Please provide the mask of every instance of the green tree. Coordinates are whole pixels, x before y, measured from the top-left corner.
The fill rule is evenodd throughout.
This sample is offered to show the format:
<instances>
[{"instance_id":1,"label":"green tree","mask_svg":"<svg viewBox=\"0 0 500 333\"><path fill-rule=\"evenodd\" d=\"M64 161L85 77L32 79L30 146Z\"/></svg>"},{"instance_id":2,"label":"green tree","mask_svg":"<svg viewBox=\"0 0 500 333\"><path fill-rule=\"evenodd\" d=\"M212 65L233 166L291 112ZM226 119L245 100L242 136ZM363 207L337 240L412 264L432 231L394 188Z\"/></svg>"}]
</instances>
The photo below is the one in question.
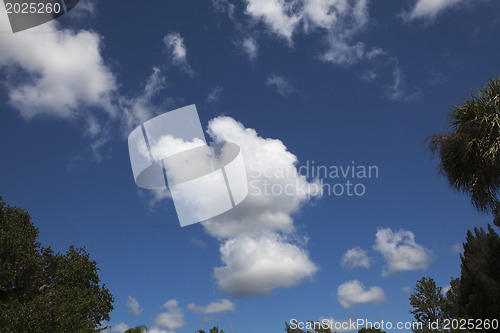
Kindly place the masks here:
<instances>
[{"instance_id":1,"label":"green tree","mask_svg":"<svg viewBox=\"0 0 500 333\"><path fill-rule=\"evenodd\" d=\"M476 319L492 319L500 317L500 239L497 233L488 224L488 232L482 229L475 228L473 233L469 230L467 234L463 255L461 255L461 277L459 283L455 282L458 290L454 291L455 295L451 295L456 299L457 304L453 307L454 315Z\"/></svg>"},{"instance_id":2,"label":"green tree","mask_svg":"<svg viewBox=\"0 0 500 333\"><path fill-rule=\"evenodd\" d=\"M143 325L139 325L141 326L135 326L137 327L127 329L124 333L147 333L147 326Z\"/></svg>"},{"instance_id":3,"label":"green tree","mask_svg":"<svg viewBox=\"0 0 500 333\"><path fill-rule=\"evenodd\" d=\"M112 309L113 297L105 286L101 285L96 262L90 259L89 255L84 249L71 246L65 254L56 253L49 247L44 247L37 241L38 229L32 224L29 214L23 209L7 206L0 196L0 325L3 333L29 332L33 333L56 332L102 332L101 321L109 321L109 313Z\"/></svg>"},{"instance_id":4,"label":"green tree","mask_svg":"<svg viewBox=\"0 0 500 333\"><path fill-rule=\"evenodd\" d=\"M429 329L429 324L438 321L442 325L442 321L448 316L443 311L444 299L442 293L442 288L437 286L435 282L432 278L426 278L424 277L417 281L414 293L410 295L410 305L414 308L410 311L414 316L417 321L423 324L423 329L414 329L414 332L441 332L441 326L436 330Z\"/></svg>"},{"instance_id":5,"label":"green tree","mask_svg":"<svg viewBox=\"0 0 500 333\"><path fill-rule=\"evenodd\" d=\"M430 136L429 141L430 150L434 153L439 153L440 159L439 171L446 176L451 187L470 196L473 206L481 212L493 213L495 217L494 224L500 227L500 205L498 197L500 186L500 78L489 79L484 88L474 93L470 99L466 100L459 106L453 107L449 117L450 132Z\"/></svg>"}]
</instances>

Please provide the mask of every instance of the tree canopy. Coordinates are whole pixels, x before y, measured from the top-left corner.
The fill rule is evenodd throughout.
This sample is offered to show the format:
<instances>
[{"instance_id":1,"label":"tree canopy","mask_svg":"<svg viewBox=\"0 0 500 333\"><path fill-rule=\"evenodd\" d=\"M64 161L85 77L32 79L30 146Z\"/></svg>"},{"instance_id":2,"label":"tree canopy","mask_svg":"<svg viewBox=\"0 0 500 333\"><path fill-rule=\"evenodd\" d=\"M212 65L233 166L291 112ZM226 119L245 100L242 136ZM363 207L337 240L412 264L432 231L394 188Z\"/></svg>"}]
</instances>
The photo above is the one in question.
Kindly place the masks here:
<instances>
[{"instance_id":1,"label":"tree canopy","mask_svg":"<svg viewBox=\"0 0 500 333\"><path fill-rule=\"evenodd\" d=\"M498 255L500 251L500 238L490 225L487 232L481 228L475 228L474 232L468 231L466 241L463 245L464 251L461 256L461 278L451 279L449 290L444 298L441 292L441 287L437 287L432 278L423 278L416 283L415 293L410 296L410 303L412 307L411 313L414 314L416 320L424 324L424 330L414 330L418 332L441 332L443 320L447 318L452 319L471 319L491 322L500 317L500 259ZM428 323L439 320L440 325L433 330L428 328ZM479 332L483 331L469 328L465 330L457 330L451 329L451 332Z\"/></svg>"},{"instance_id":2,"label":"tree canopy","mask_svg":"<svg viewBox=\"0 0 500 333\"><path fill-rule=\"evenodd\" d=\"M440 154L440 172L446 176L451 187L470 196L472 203L479 211L493 213L495 217L495 225L500 226L500 204L498 198L500 186L500 77L489 80L484 88L474 93L470 99L466 100L459 106L453 107L449 117L450 132L430 136L429 145L432 152Z\"/></svg>"},{"instance_id":3,"label":"tree canopy","mask_svg":"<svg viewBox=\"0 0 500 333\"><path fill-rule=\"evenodd\" d=\"M415 332L431 332L433 331L428 329L431 323L438 322L442 324L443 319L448 317L443 311L444 305L444 298L442 294L442 288L437 286L434 280L430 278L423 277L417 282L414 293L409 296L410 304L412 308L411 312L417 321L423 324L423 329L414 329Z\"/></svg>"},{"instance_id":4,"label":"tree canopy","mask_svg":"<svg viewBox=\"0 0 500 333\"><path fill-rule=\"evenodd\" d=\"M461 277L457 286L459 290L455 291L458 303L455 308L455 315L477 319L489 319L500 318L500 238L490 225L487 232L481 228L475 228L473 233L469 230L467 234L466 243L464 243L464 252L461 256Z\"/></svg>"},{"instance_id":5,"label":"tree canopy","mask_svg":"<svg viewBox=\"0 0 500 333\"><path fill-rule=\"evenodd\" d=\"M131 328L130 328L124 331L124 333L147 333L147 326L143 325L142 325Z\"/></svg>"},{"instance_id":6,"label":"tree canopy","mask_svg":"<svg viewBox=\"0 0 500 333\"><path fill-rule=\"evenodd\" d=\"M99 278L97 264L84 249L71 246L65 254L56 253L49 247L42 247L37 240L39 230L34 226L28 213L23 209L6 205L0 196L0 326L4 333L28 332L33 333L58 332L102 332L101 322L110 320L109 313L112 309L113 296Z\"/></svg>"}]
</instances>

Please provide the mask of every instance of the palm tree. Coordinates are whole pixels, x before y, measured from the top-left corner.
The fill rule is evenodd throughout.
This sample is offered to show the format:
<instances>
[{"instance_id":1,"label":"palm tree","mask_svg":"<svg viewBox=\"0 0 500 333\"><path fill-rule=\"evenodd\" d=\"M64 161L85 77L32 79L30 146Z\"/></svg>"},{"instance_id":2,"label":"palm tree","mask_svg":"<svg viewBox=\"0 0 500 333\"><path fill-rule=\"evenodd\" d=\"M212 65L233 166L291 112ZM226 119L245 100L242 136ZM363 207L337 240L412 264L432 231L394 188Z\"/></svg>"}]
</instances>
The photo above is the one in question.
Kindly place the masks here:
<instances>
[{"instance_id":1,"label":"palm tree","mask_svg":"<svg viewBox=\"0 0 500 333\"><path fill-rule=\"evenodd\" d=\"M429 136L429 148L434 153L438 153L441 161L439 165L440 173L446 176L451 187L470 196L473 206L481 212L491 213L495 215L494 225L500 226L500 204L498 195L500 187L500 78L489 79L484 88L474 93L470 99L466 100L459 106L453 107L449 117L450 132Z\"/></svg>"},{"instance_id":2,"label":"palm tree","mask_svg":"<svg viewBox=\"0 0 500 333\"><path fill-rule=\"evenodd\" d=\"M146 333L147 331L147 326L143 325L139 325L141 326L135 326L137 327L127 329L124 333Z\"/></svg>"}]
</instances>

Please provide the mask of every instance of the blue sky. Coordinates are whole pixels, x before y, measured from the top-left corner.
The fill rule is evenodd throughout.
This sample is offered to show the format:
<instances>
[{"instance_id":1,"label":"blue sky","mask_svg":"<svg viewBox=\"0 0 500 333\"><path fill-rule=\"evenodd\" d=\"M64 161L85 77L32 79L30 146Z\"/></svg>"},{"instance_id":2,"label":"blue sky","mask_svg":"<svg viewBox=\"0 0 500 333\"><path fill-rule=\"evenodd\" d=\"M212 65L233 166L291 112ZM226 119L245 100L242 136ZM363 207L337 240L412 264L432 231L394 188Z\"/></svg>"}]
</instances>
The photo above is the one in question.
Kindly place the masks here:
<instances>
[{"instance_id":1,"label":"blue sky","mask_svg":"<svg viewBox=\"0 0 500 333\"><path fill-rule=\"evenodd\" d=\"M450 190L444 178L436 175L436 162L426 150L424 140L428 135L445 130L448 111L498 73L500 5L497 1L433 0L384 1L344 0L241 0L120 2L119 8L113 2L82 0L75 9L57 20L20 33L12 34L4 10L0 8L0 96L1 194L7 203L27 208L40 232L41 242L63 252L72 244L86 247L101 269L100 276L116 298L110 322L112 332L121 332L128 327L146 323L151 332L192 332L217 325L228 332L281 332L285 321L331 318L337 321L363 319L395 322L412 320L408 298L418 278L431 275L442 287L460 272L459 250L467 229L488 224L492 218L476 213L466 197ZM364 195L249 195L243 209L208 222L180 228L172 199L163 193L139 189L134 183L126 139L132 129L156 115L195 103L207 138L234 141L240 145L247 163L256 162L259 169L307 165L342 166L377 166L379 175L370 179L324 179L324 183L344 185L347 180L364 187ZM288 180L272 178L268 181L284 185ZM299 180L307 185L318 181L312 178Z\"/></svg>"}]
</instances>

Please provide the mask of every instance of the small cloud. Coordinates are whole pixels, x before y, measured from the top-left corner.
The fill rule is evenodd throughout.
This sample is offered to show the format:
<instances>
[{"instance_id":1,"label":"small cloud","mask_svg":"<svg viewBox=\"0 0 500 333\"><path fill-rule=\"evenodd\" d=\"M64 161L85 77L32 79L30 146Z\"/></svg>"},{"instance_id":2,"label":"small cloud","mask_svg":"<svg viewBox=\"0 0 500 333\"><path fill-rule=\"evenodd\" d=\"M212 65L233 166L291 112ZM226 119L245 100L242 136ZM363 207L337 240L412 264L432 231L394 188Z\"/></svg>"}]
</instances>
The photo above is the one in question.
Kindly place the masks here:
<instances>
[{"instance_id":1,"label":"small cloud","mask_svg":"<svg viewBox=\"0 0 500 333\"><path fill-rule=\"evenodd\" d=\"M401 287L401 290L406 293L410 293L411 289L409 286L403 286L405 287Z\"/></svg>"},{"instance_id":2,"label":"small cloud","mask_svg":"<svg viewBox=\"0 0 500 333\"><path fill-rule=\"evenodd\" d=\"M384 229L379 229L376 234L376 241L373 249L381 253L386 262L386 266L382 272L382 276L387 276L393 273L404 271L410 271L422 269L427 269L431 261L430 254L430 250L415 242L415 235L409 231L401 230L397 232L393 232L389 227Z\"/></svg>"},{"instance_id":3,"label":"small cloud","mask_svg":"<svg viewBox=\"0 0 500 333\"><path fill-rule=\"evenodd\" d=\"M122 322L119 323L111 326L111 332L122 333L128 329L129 329L129 326L126 324Z\"/></svg>"},{"instance_id":4,"label":"small cloud","mask_svg":"<svg viewBox=\"0 0 500 333\"><path fill-rule=\"evenodd\" d=\"M443 287L442 286L442 291L441 291L443 296L446 296L446 293L451 289L451 285L447 285Z\"/></svg>"},{"instance_id":5,"label":"small cloud","mask_svg":"<svg viewBox=\"0 0 500 333\"><path fill-rule=\"evenodd\" d=\"M178 301L174 299L168 301L161 307L168 311L161 313L156 316L155 320L155 324L161 328L172 332L176 330L180 329L184 327L186 323L184 319L184 314L182 310L178 305Z\"/></svg>"},{"instance_id":6,"label":"small cloud","mask_svg":"<svg viewBox=\"0 0 500 333\"><path fill-rule=\"evenodd\" d=\"M284 97L290 95L294 90L293 86L282 76L277 75L273 75L269 77L268 78L266 84L269 87L275 87L278 93L279 94Z\"/></svg>"},{"instance_id":7,"label":"small cloud","mask_svg":"<svg viewBox=\"0 0 500 333\"><path fill-rule=\"evenodd\" d=\"M241 44L241 47L243 51L248 57L250 61L254 61L257 57L258 53L258 47L257 43L255 39L251 37L248 37L243 40Z\"/></svg>"},{"instance_id":8,"label":"small cloud","mask_svg":"<svg viewBox=\"0 0 500 333\"><path fill-rule=\"evenodd\" d=\"M382 55L388 54L383 49L379 48L372 48L372 50L368 51L366 54L367 59L371 60Z\"/></svg>"},{"instance_id":9,"label":"small cloud","mask_svg":"<svg viewBox=\"0 0 500 333\"><path fill-rule=\"evenodd\" d=\"M457 244L453 244L450 248L450 252L454 254L458 254L462 253L462 244L460 243L455 243Z\"/></svg>"},{"instance_id":10,"label":"small cloud","mask_svg":"<svg viewBox=\"0 0 500 333\"><path fill-rule=\"evenodd\" d=\"M254 294L267 295L273 289L280 287L290 287L300 284L304 278L311 277L318 271L318 267L309 259L307 252L294 244L289 243L283 238L274 233L260 237L238 237L227 240L221 247L221 259L225 266L214 268L214 273L219 289L231 296L238 297Z\"/></svg>"},{"instance_id":11,"label":"small cloud","mask_svg":"<svg viewBox=\"0 0 500 333\"><path fill-rule=\"evenodd\" d=\"M442 85L447 83L449 79L445 74L438 72L435 71L431 71L428 76L428 81L430 85Z\"/></svg>"},{"instance_id":12,"label":"small cloud","mask_svg":"<svg viewBox=\"0 0 500 333\"><path fill-rule=\"evenodd\" d=\"M342 267L350 269L358 267L370 268L371 262L371 258L368 256L366 251L358 247L356 247L347 251L343 256L341 262Z\"/></svg>"},{"instance_id":13,"label":"small cloud","mask_svg":"<svg viewBox=\"0 0 500 333\"><path fill-rule=\"evenodd\" d=\"M75 18L79 19L83 19L89 17L94 17L96 14L96 8L97 0L87 0L81 2L70 11L69 14L73 20Z\"/></svg>"},{"instance_id":14,"label":"small cloud","mask_svg":"<svg viewBox=\"0 0 500 333\"><path fill-rule=\"evenodd\" d=\"M223 90L223 87L219 86L218 86L214 88L213 88L207 97L207 102L216 102L218 101Z\"/></svg>"},{"instance_id":15,"label":"small cloud","mask_svg":"<svg viewBox=\"0 0 500 333\"><path fill-rule=\"evenodd\" d=\"M199 313L208 314L213 314L231 312L236 312L236 305L228 299L220 299L211 303L204 307L202 306L198 306L193 303L188 304L187 308L192 311Z\"/></svg>"},{"instance_id":16,"label":"small cloud","mask_svg":"<svg viewBox=\"0 0 500 333\"><path fill-rule=\"evenodd\" d=\"M216 12L223 14L227 14L230 19L234 21L234 17L235 5L231 3L227 0L211 0L211 2Z\"/></svg>"},{"instance_id":17,"label":"small cloud","mask_svg":"<svg viewBox=\"0 0 500 333\"><path fill-rule=\"evenodd\" d=\"M417 99L421 95L417 90L412 92L408 91L406 84L406 80L404 75L400 69L398 65L395 65L393 72L393 83L387 86L387 96L390 100L399 101L409 101Z\"/></svg>"},{"instance_id":18,"label":"small cloud","mask_svg":"<svg viewBox=\"0 0 500 333\"><path fill-rule=\"evenodd\" d=\"M368 290L361 282L357 280L351 280L339 286L337 292L337 298L342 307L347 308L357 305L366 303L370 303L377 304L382 303L386 301L386 297L384 292L382 288L377 286L371 287Z\"/></svg>"},{"instance_id":19,"label":"small cloud","mask_svg":"<svg viewBox=\"0 0 500 333\"><path fill-rule=\"evenodd\" d=\"M360 79L367 82L370 82L376 79L378 76L376 72L372 70L366 72L360 76Z\"/></svg>"},{"instance_id":20,"label":"small cloud","mask_svg":"<svg viewBox=\"0 0 500 333\"><path fill-rule=\"evenodd\" d=\"M206 243L202 240L196 237L192 237L190 243L198 247L205 247L206 245Z\"/></svg>"},{"instance_id":21,"label":"small cloud","mask_svg":"<svg viewBox=\"0 0 500 333\"><path fill-rule=\"evenodd\" d=\"M193 72L187 60L187 50L184 41L183 37L177 32L172 32L164 37L163 40L165 46L167 50L170 54L172 58L173 63L178 66L184 69L191 76Z\"/></svg>"},{"instance_id":22,"label":"small cloud","mask_svg":"<svg viewBox=\"0 0 500 333\"><path fill-rule=\"evenodd\" d=\"M140 305L138 301L134 297L130 296L129 295L126 304L127 307L130 313L135 314L133 315L138 316L142 314L143 310L143 309L140 308Z\"/></svg>"}]
</instances>

